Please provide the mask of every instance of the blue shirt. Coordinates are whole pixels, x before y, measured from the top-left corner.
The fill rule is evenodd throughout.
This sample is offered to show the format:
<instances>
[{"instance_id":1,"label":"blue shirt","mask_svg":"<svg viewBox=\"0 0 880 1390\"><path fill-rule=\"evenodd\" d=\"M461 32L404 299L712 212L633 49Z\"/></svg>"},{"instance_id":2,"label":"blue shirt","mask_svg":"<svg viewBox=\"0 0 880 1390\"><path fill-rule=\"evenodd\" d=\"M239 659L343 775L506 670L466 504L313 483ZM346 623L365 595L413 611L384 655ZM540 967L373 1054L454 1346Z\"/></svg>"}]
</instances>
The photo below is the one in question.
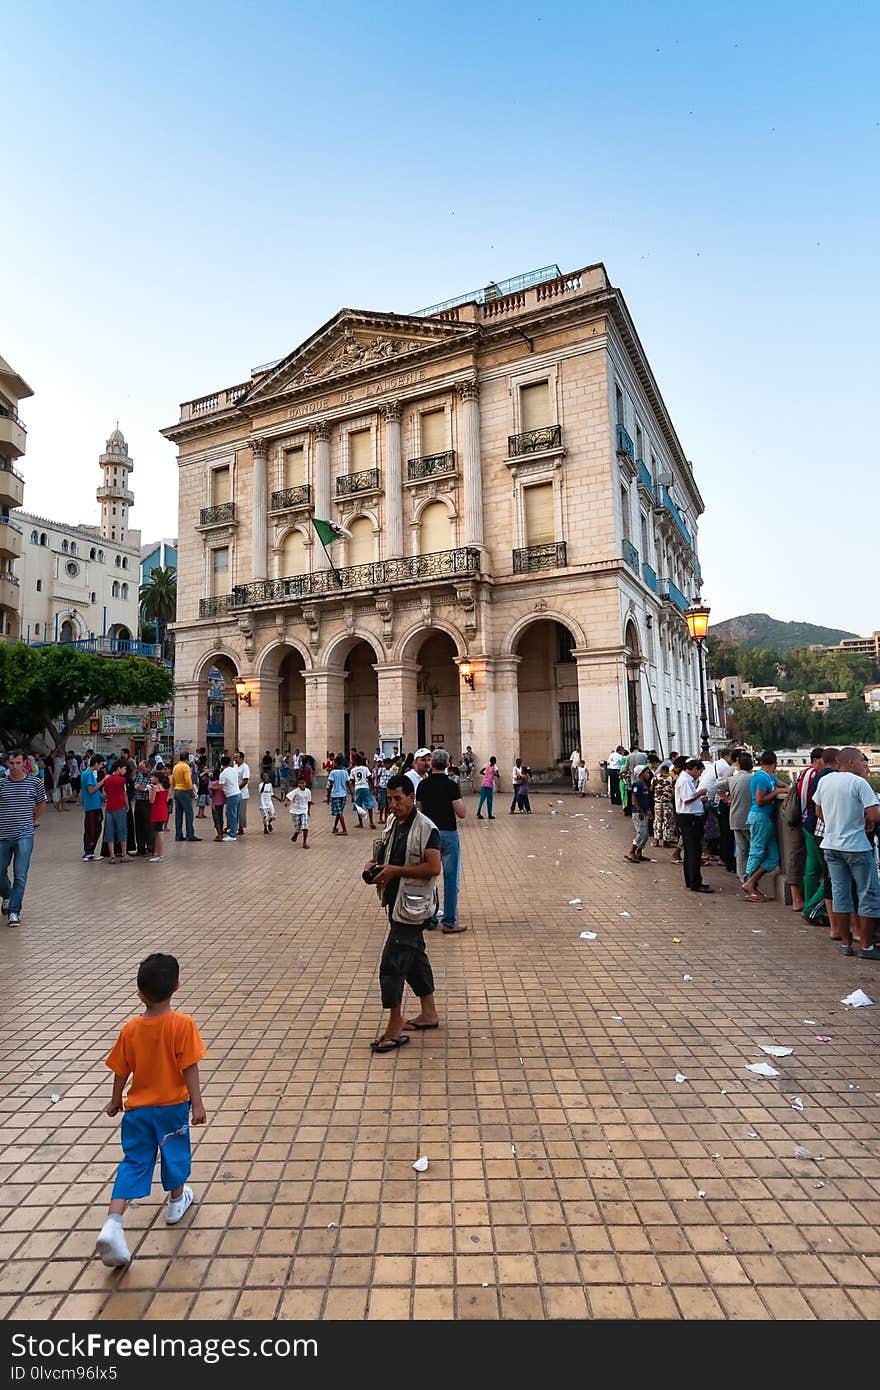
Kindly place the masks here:
<instances>
[{"instance_id":1,"label":"blue shirt","mask_svg":"<svg viewBox=\"0 0 880 1390\"><path fill-rule=\"evenodd\" d=\"M340 797L346 797L348 789L348 773L346 769L341 767L332 769L328 777L328 782L331 796Z\"/></svg>"},{"instance_id":2,"label":"blue shirt","mask_svg":"<svg viewBox=\"0 0 880 1390\"><path fill-rule=\"evenodd\" d=\"M15 841L34 838L34 810L37 805L48 800L41 779L33 775L26 775L22 780L14 781L8 776L0 780L0 840Z\"/></svg>"},{"instance_id":3,"label":"blue shirt","mask_svg":"<svg viewBox=\"0 0 880 1390\"><path fill-rule=\"evenodd\" d=\"M633 798L641 815L648 815L650 808L650 801L649 790L643 779L639 778L634 782L632 790Z\"/></svg>"},{"instance_id":4,"label":"blue shirt","mask_svg":"<svg viewBox=\"0 0 880 1390\"><path fill-rule=\"evenodd\" d=\"M101 809L101 794L97 787L97 775L94 769L85 769L81 775L81 786L82 802L84 811L93 811Z\"/></svg>"},{"instance_id":5,"label":"blue shirt","mask_svg":"<svg viewBox=\"0 0 880 1390\"><path fill-rule=\"evenodd\" d=\"M757 801L757 793L759 789L767 793L773 791L777 785L778 780L775 775L768 774L761 769L752 774L750 781L751 805L751 810L764 815L771 816L773 809L773 801L768 801L760 806Z\"/></svg>"}]
</instances>

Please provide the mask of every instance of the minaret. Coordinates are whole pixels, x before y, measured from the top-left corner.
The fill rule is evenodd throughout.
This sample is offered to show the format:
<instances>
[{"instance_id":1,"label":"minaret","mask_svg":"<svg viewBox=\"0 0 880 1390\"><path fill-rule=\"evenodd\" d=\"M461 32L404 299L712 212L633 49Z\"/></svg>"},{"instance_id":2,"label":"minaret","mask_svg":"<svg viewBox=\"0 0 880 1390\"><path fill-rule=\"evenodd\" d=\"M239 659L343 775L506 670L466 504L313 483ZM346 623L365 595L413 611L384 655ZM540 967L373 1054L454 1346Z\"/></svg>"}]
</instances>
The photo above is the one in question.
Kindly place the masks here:
<instances>
[{"instance_id":1,"label":"minaret","mask_svg":"<svg viewBox=\"0 0 880 1390\"><path fill-rule=\"evenodd\" d=\"M96 490L101 509L101 533L104 538L124 543L129 539L128 517L129 509L134 503L134 493L127 488L128 475L133 468L133 461L129 455L125 438L117 426L106 442L106 452L100 456L99 462L104 474L104 484Z\"/></svg>"}]
</instances>

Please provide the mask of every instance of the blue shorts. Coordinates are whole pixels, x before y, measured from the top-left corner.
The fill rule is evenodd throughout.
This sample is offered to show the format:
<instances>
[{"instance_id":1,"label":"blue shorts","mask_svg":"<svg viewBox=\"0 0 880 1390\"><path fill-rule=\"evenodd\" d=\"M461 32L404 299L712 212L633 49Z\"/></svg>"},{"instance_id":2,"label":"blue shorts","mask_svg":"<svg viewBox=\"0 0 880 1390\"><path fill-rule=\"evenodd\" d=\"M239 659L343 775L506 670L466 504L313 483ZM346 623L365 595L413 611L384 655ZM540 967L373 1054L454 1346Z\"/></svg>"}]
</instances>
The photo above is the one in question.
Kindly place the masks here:
<instances>
[{"instance_id":1,"label":"blue shorts","mask_svg":"<svg viewBox=\"0 0 880 1390\"><path fill-rule=\"evenodd\" d=\"M191 1155L189 1121L190 1101L185 1101L174 1105L138 1107L124 1112L121 1127L121 1140L124 1156L117 1173L111 1197L132 1200L147 1197L150 1193L157 1154L160 1160L161 1181L164 1190L169 1192L183 1185L191 1173Z\"/></svg>"},{"instance_id":2,"label":"blue shorts","mask_svg":"<svg viewBox=\"0 0 880 1390\"><path fill-rule=\"evenodd\" d=\"M122 809L105 812L103 835L106 844L127 842L127 811Z\"/></svg>"},{"instance_id":3,"label":"blue shorts","mask_svg":"<svg viewBox=\"0 0 880 1390\"><path fill-rule=\"evenodd\" d=\"M377 788L377 800L379 809L385 809L387 806L387 789L383 787Z\"/></svg>"},{"instance_id":4,"label":"blue shorts","mask_svg":"<svg viewBox=\"0 0 880 1390\"><path fill-rule=\"evenodd\" d=\"M772 872L780 866L780 857L775 820L770 815L753 808L749 815L747 824L750 832L750 845L747 866L748 878L760 868L765 872Z\"/></svg>"},{"instance_id":5,"label":"blue shorts","mask_svg":"<svg viewBox=\"0 0 880 1390\"><path fill-rule=\"evenodd\" d=\"M331 809L331 814L335 817L343 815L345 810L347 798L346 796L332 796L330 805Z\"/></svg>"},{"instance_id":6,"label":"blue shorts","mask_svg":"<svg viewBox=\"0 0 880 1390\"><path fill-rule=\"evenodd\" d=\"M356 790L354 800L355 806L367 811L374 810L375 804L369 787L361 787Z\"/></svg>"}]
</instances>

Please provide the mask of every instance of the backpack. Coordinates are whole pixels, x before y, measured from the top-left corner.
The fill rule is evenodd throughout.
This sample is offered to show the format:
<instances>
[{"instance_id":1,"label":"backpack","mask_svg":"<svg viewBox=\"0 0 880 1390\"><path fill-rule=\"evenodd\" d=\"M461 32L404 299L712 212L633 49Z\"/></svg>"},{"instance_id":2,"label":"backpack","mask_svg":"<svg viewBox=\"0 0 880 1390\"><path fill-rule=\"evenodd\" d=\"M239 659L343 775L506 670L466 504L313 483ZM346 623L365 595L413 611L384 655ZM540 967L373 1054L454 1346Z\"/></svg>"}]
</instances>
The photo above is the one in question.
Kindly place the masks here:
<instances>
[{"instance_id":1,"label":"backpack","mask_svg":"<svg viewBox=\"0 0 880 1390\"><path fill-rule=\"evenodd\" d=\"M802 813L797 780L790 787L782 805L782 817L785 824L792 828L802 826Z\"/></svg>"}]
</instances>

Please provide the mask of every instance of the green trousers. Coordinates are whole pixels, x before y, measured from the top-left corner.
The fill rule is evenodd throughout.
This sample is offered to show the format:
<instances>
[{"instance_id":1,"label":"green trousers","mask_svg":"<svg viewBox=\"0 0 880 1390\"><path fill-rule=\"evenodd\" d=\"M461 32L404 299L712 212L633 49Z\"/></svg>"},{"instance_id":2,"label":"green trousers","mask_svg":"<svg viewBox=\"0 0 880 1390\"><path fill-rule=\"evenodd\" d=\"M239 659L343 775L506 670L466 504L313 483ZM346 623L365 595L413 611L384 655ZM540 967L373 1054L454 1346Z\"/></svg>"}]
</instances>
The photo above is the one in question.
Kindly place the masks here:
<instances>
[{"instance_id":1,"label":"green trousers","mask_svg":"<svg viewBox=\"0 0 880 1390\"><path fill-rule=\"evenodd\" d=\"M821 922L827 920L827 913L824 902L824 878L825 864L820 844L813 833L805 831L806 857L806 866L804 880L804 893L805 905L802 913L808 920Z\"/></svg>"}]
</instances>

